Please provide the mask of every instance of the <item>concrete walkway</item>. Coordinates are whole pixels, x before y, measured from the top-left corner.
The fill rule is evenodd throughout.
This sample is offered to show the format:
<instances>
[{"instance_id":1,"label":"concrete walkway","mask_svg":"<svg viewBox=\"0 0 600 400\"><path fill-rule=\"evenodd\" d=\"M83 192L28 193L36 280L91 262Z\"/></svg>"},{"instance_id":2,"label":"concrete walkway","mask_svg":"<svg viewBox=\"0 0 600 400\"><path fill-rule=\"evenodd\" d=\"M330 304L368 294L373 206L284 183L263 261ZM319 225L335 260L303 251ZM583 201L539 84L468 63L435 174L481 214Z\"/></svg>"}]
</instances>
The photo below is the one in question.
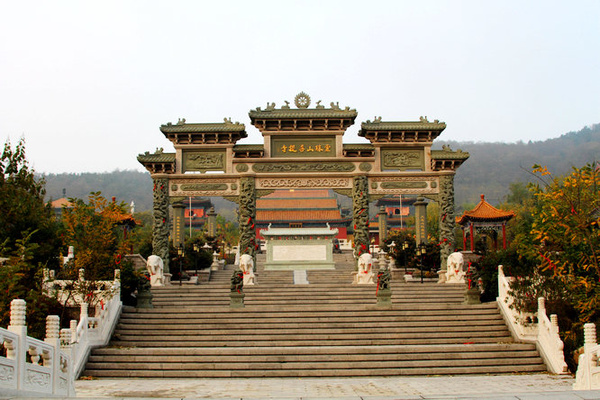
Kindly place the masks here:
<instances>
[{"instance_id":1,"label":"concrete walkway","mask_svg":"<svg viewBox=\"0 0 600 400\"><path fill-rule=\"evenodd\" d=\"M448 376L384 378L326 378L210 379L112 379L80 380L76 382L77 398L108 398L131 399L136 398L205 399L350 399L356 400L361 399L371 400L382 399L478 399L563 400L600 399L600 391L572 391L574 379L570 376L558 376L546 374L522 374L524 375Z\"/></svg>"}]
</instances>

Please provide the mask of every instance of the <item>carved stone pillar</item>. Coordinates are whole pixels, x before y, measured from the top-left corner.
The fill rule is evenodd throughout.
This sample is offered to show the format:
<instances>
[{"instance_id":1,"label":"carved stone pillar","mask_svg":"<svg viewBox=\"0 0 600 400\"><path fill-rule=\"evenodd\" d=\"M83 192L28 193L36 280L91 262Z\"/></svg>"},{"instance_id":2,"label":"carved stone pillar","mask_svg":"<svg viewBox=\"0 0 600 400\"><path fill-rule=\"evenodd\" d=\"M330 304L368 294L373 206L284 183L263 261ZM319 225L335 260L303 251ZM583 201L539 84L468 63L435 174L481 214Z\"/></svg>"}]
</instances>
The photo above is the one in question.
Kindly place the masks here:
<instances>
[{"instance_id":1,"label":"carved stone pillar","mask_svg":"<svg viewBox=\"0 0 600 400\"><path fill-rule=\"evenodd\" d=\"M418 197L416 202L414 203L415 211L415 223L416 241L417 245L427 242L427 203L423 197Z\"/></svg>"},{"instance_id":2,"label":"carved stone pillar","mask_svg":"<svg viewBox=\"0 0 600 400\"><path fill-rule=\"evenodd\" d=\"M172 231L173 247L177 248L184 243L185 237L185 227L184 223L185 213L185 205L182 200L178 199L172 203L173 215L173 233Z\"/></svg>"},{"instance_id":3,"label":"carved stone pillar","mask_svg":"<svg viewBox=\"0 0 600 400\"><path fill-rule=\"evenodd\" d=\"M387 227L386 218L387 214L384 206L381 206L378 214L379 232L379 245L381 249L381 247L387 237Z\"/></svg>"},{"instance_id":4,"label":"carved stone pillar","mask_svg":"<svg viewBox=\"0 0 600 400\"><path fill-rule=\"evenodd\" d=\"M207 214L207 235L210 237L215 237L217 229L216 228L216 218L217 214L212 206Z\"/></svg>"},{"instance_id":5,"label":"carved stone pillar","mask_svg":"<svg viewBox=\"0 0 600 400\"><path fill-rule=\"evenodd\" d=\"M369 253L369 205L368 178L365 176L354 176L352 197L353 199L353 214L354 236L354 255L357 260L362 253Z\"/></svg>"},{"instance_id":6,"label":"carved stone pillar","mask_svg":"<svg viewBox=\"0 0 600 400\"><path fill-rule=\"evenodd\" d=\"M256 216L256 194L254 177L241 177L240 182L239 211L240 247L240 254L249 254L254 258L256 250L255 218Z\"/></svg>"},{"instance_id":7,"label":"carved stone pillar","mask_svg":"<svg viewBox=\"0 0 600 400\"><path fill-rule=\"evenodd\" d=\"M153 240L152 244L153 248L153 254L159 256L163 260L164 266L163 273L169 273L169 206L168 183L168 179L159 178L154 179L153 200Z\"/></svg>"},{"instance_id":8,"label":"carved stone pillar","mask_svg":"<svg viewBox=\"0 0 600 400\"><path fill-rule=\"evenodd\" d=\"M441 270L445 272L447 269L447 262L448 256L455 250L454 235L455 220L454 193L454 175L444 175L440 177L440 193L439 198L440 202L440 220L439 224L440 234L440 240Z\"/></svg>"}]
</instances>

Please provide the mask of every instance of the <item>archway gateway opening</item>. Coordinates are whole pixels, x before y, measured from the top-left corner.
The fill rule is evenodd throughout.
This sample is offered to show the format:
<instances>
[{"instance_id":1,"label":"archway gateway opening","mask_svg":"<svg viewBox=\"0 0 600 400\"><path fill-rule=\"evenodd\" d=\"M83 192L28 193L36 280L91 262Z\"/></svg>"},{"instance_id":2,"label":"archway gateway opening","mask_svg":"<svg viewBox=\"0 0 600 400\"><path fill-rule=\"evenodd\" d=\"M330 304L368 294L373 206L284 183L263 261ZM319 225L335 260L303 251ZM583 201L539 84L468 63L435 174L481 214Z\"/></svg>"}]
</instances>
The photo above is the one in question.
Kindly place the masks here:
<instances>
[{"instance_id":1,"label":"archway gateway opening","mask_svg":"<svg viewBox=\"0 0 600 400\"><path fill-rule=\"evenodd\" d=\"M220 123L187 123L185 119L163 125L159 128L176 150L172 154L159 149L154 153L139 154L138 160L151 174L154 184L154 207L153 252L165 260L165 272L169 271L168 261L169 227L169 207L173 207L174 232L182 222L182 202L191 196L218 196L236 202L239 208L240 252L254 256L257 248L255 227L256 213L256 199L279 189L304 189L327 188L352 198L355 257L369 250L369 202L390 195L415 195L437 201L440 207L441 269L445 270L447 257L454 249L454 176L458 167L469 157L467 153L444 146L442 150L431 150L432 143L446 127L446 123L421 117L418 121L384 121L379 117L361 123L360 136L370 140L365 144L344 144L342 135L356 121L357 110L331 102L328 108L318 101L312 109L310 96L301 91L295 98L295 109L288 102L280 108L270 102L265 109L258 107L249 111L250 122L262 133L264 144L237 144L238 140L247 137L244 124L226 119ZM420 241L426 241L426 216L422 213L417 216L415 227ZM175 234L174 245L180 239Z\"/></svg>"}]
</instances>

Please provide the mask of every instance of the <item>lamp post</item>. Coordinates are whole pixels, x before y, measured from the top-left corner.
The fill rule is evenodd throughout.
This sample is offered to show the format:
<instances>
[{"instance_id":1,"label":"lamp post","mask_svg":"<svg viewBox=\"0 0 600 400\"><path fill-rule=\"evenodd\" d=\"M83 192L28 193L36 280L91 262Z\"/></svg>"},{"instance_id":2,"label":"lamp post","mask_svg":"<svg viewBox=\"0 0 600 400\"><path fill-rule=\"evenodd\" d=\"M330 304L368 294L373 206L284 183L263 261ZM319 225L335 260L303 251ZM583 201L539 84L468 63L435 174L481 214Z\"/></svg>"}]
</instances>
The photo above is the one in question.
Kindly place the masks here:
<instances>
[{"instance_id":1,"label":"lamp post","mask_svg":"<svg viewBox=\"0 0 600 400\"><path fill-rule=\"evenodd\" d=\"M404 241L402 245L402 248L404 256L405 274L407 274L407 251L409 247L409 245L408 241Z\"/></svg>"},{"instance_id":2,"label":"lamp post","mask_svg":"<svg viewBox=\"0 0 600 400\"><path fill-rule=\"evenodd\" d=\"M395 245L396 247L395 241L392 241L389 245L390 250L388 252L388 256L390 259L395 261L394 257ZM390 260L391 265L395 265L395 263L391 261Z\"/></svg>"},{"instance_id":3,"label":"lamp post","mask_svg":"<svg viewBox=\"0 0 600 400\"><path fill-rule=\"evenodd\" d=\"M195 255L195 268L196 280L195 284L197 285L199 284L198 265L198 256L200 249L199 245L196 243L193 244L193 248Z\"/></svg>"},{"instance_id":4,"label":"lamp post","mask_svg":"<svg viewBox=\"0 0 600 400\"><path fill-rule=\"evenodd\" d=\"M182 271L183 265L184 249L183 243L180 243L178 248L177 251L179 257L180 271L180 287L182 284Z\"/></svg>"},{"instance_id":5,"label":"lamp post","mask_svg":"<svg viewBox=\"0 0 600 400\"><path fill-rule=\"evenodd\" d=\"M423 283L423 267L424 269L423 257L426 253L426 247L425 243L421 243L418 245L417 252L419 257L420 265L421 279L421 283Z\"/></svg>"}]
</instances>

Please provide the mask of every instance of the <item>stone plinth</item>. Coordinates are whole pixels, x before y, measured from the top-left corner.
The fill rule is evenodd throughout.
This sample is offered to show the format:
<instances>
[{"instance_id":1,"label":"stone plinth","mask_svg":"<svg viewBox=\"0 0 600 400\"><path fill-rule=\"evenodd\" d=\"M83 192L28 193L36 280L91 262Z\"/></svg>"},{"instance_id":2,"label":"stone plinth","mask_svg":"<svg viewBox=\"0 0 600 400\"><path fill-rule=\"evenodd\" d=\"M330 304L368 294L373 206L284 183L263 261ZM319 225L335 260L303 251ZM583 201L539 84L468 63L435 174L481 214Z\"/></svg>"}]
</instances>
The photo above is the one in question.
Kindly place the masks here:
<instances>
[{"instance_id":1,"label":"stone plinth","mask_svg":"<svg viewBox=\"0 0 600 400\"><path fill-rule=\"evenodd\" d=\"M332 241L339 230L328 228L271 228L261 231L261 235L266 239L266 244L267 252L266 257L265 270L299 270L322 269L335 269L335 264L333 260L333 245Z\"/></svg>"},{"instance_id":2,"label":"stone plinth","mask_svg":"<svg viewBox=\"0 0 600 400\"><path fill-rule=\"evenodd\" d=\"M391 296L392 294L391 289L385 289L381 290L377 290L377 305L380 306L390 306L392 305Z\"/></svg>"},{"instance_id":3,"label":"stone plinth","mask_svg":"<svg viewBox=\"0 0 600 400\"><path fill-rule=\"evenodd\" d=\"M245 294L242 292L237 292L233 291L235 292L230 292L230 307L233 308L243 308L244 306L244 300Z\"/></svg>"}]
</instances>

